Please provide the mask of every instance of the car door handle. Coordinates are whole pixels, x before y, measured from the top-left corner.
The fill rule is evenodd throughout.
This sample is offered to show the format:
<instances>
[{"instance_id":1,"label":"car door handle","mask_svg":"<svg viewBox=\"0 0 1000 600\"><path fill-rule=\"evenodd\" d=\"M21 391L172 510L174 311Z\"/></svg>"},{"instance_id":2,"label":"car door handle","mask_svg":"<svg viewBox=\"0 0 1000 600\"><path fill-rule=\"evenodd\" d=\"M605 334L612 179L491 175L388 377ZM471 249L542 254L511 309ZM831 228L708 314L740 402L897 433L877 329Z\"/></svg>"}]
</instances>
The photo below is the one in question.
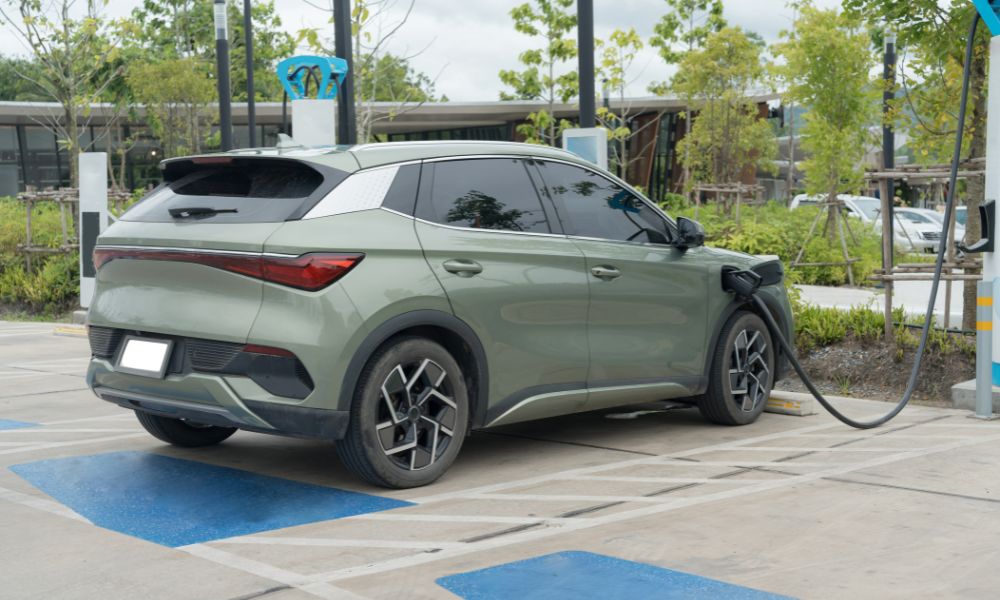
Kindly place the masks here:
<instances>
[{"instance_id":1,"label":"car door handle","mask_svg":"<svg viewBox=\"0 0 1000 600\"><path fill-rule=\"evenodd\" d=\"M605 281L612 280L621 276L621 272L616 268L609 266L594 266L591 270L592 275Z\"/></svg>"},{"instance_id":2,"label":"car door handle","mask_svg":"<svg viewBox=\"0 0 1000 600\"><path fill-rule=\"evenodd\" d=\"M473 260L465 259L448 259L443 264L443 268L447 271L454 274L465 277L469 277L481 273L483 269L482 265Z\"/></svg>"}]
</instances>

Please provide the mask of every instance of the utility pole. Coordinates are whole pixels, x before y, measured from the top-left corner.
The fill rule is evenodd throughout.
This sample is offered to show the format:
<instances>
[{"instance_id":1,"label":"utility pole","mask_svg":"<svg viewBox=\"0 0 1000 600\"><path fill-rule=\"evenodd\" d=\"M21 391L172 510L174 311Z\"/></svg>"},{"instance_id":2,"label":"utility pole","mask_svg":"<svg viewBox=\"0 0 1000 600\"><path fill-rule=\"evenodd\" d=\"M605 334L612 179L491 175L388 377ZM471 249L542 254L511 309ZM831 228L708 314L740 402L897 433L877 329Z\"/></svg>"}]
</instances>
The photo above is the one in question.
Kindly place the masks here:
<instances>
[{"instance_id":1,"label":"utility pole","mask_svg":"<svg viewBox=\"0 0 1000 600\"><path fill-rule=\"evenodd\" d=\"M894 132L891 121L891 104L895 96L896 36L895 32L887 27L884 36L883 79L884 79L882 144L883 170L887 171L894 168ZM884 189L889 201L888 206L889 214L883 215L883 219L888 219L889 224L890 240L893 239L895 223L893 209L894 201L894 183L893 179L887 179ZM890 255L886 264L892 265L893 244L888 245Z\"/></svg>"},{"instance_id":2,"label":"utility pole","mask_svg":"<svg viewBox=\"0 0 1000 600\"><path fill-rule=\"evenodd\" d=\"M579 125L582 129L595 127L596 121L594 66L594 35L593 0L577 0L578 20L578 50L579 91L580 107Z\"/></svg>"},{"instance_id":3,"label":"utility pole","mask_svg":"<svg viewBox=\"0 0 1000 600\"><path fill-rule=\"evenodd\" d=\"M214 0L214 20L216 36L217 77L221 139L221 150L226 151L233 149L232 138L230 67L227 14L227 0Z\"/></svg>"},{"instance_id":4,"label":"utility pole","mask_svg":"<svg viewBox=\"0 0 1000 600\"><path fill-rule=\"evenodd\" d=\"M357 144L357 128L355 112L354 81L354 69L352 47L352 20L349 0L333 0L334 10L335 48L336 56L347 62L348 70L339 91L338 96L337 144Z\"/></svg>"},{"instance_id":5,"label":"utility pole","mask_svg":"<svg viewBox=\"0 0 1000 600\"><path fill-rule=\"evenodd\" d=\"M251 0L244 0L244 26L246 61L246 69L248 101L247 107L249 140L249 148L257 147L256 134L255 103L254 68L253 47L253 28L251 10Z\"/></svg>"},{"instance_id":6,"label":"utility pole","mask_svg":"<svg viewBox=\"0 0 1000 600\"><path fill-rule=\"evenodd\" d=\"M795 156L795 138L794 115L794 103L789 102L786 113L786 126L788 129L788 169L786 177L786 185L787 205L790 206L793 199L796 163Z\"/></svg>"}]
</instances>

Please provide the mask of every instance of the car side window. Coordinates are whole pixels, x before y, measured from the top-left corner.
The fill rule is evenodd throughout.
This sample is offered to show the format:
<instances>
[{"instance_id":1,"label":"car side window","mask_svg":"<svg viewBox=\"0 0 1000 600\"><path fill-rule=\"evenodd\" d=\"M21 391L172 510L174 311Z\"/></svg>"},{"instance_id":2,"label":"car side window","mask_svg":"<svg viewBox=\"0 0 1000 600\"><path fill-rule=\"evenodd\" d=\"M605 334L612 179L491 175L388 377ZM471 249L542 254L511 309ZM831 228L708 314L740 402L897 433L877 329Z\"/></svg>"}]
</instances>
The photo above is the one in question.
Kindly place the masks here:
<instances>
[{"instance_id":1,"label":"car side window","mask_svg":"<svg viewBox=\"0 0 1000 600\"><path fill-rule=\"evenodd\" d=\"M433 181L430 187L429 200L421 198L417 216L430 221L453 226L483 229L541 233L551 233L550 227L537 192L521 159L513 158L471 159L437 162L433 163Z\"/></svg>"},{"instance_id":2,"label":"car side window","mask_svg":"<svg viewBox=\"0 0 1000 600\"><path fill-rule=\"evenodd\" d=\"M664 243L670 239L670 233L666 221L642 200L630 191L593 171L565 164L539 160L538 165L566 234L622 241Z\"/></svg>"}]
</instances>

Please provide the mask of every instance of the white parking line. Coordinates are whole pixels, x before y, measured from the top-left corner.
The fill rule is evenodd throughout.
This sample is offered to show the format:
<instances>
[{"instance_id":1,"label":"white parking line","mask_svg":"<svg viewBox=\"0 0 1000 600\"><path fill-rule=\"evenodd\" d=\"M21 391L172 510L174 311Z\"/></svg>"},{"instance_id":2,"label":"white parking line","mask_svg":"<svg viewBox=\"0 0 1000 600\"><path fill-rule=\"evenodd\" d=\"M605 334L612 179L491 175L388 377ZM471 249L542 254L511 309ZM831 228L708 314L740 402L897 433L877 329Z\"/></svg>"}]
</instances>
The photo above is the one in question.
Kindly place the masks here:
<instances>
[{"instance_id":1,"label":"white parking line","mask_svg":"<svg viewBox=\"0 0 1000 600\"><path fill-rule=\"evenodd\" d=\"M5 488L0 487L0 499L6 500L10 502L37 509L81 522L90 523L90 521L59 503L43 498L33 496Z\"/></svg>"},{"instance_id":2,"label":"white parking line","mask_svg":"<svg viewBox=\"0 0 1000 600\"><path fill-rule=\"evenodd\" d=\"M0 372L0 380L6 381L9 380L34 377L46 377L52 375L52 373L44 372L36 372L14 371L9 371L5 372Z\"/></svg>"},{"instance_id":3,"label":"white parking line","mask_svg":"<svg viewBox=\"0 0 1000 600\"><path fill-rule=\"evenodd\" d=\"M137 432L137 428L52 428L41 426L36 427L26 427L14 429L0 430L0 435L6 434L23 433L109 433Z\"/></svg>"},{"instance_id":4,"label":"white parking line","mask_svg":"<svg viewBox=\"0 0 1000 600\"><path fill-rule=\"evenodd\" d=\"M919 450L910 450L892 455L875 458L852 465L827 469L793 477L764 482L709 494L686 497L675 497L671 502L647 506L599 517L577 519L558 528L535 529L468 543L466 547L442 550L432 554L423 553L360 566L344 568L313 576L312 580L318 582L332 582L406 568L461 556L483 551L542 539L570 531L578 531L634 519L656 515L684 508L722 500L727 500L761 492L774 490L866 469L988 442L1000 441L1000 434L989 437L950 443Z\"/></svg>"},{"instance_id":5,"label":"white parking line","mask_svg":"<svg viewBox=\"0 0 1000 600\"><path fill-rule=\"evenodd\" d=\"M104 416L98 416L65 420L49 421L41 423L39 424L44 426L60 425L102 420L122 419L129 418L129 419L134 418L134 411L124 411L113 414Z\"/></svg>"},{"instance_id":6,"label":"white parking line","mask_svg":"<svg viewBox=\"0 0 1000 600\"><path fill-rule=\"evenodd\" d=\"M520 479L466 489L413 498L406 498L407 501L419 504L426 504L465 497L470 494L495 492L507 489L520 488L535 484L545 483L571 475L586 475L614 469L653 464L667 464L671 460L681 464L692 466L719 466L700 461L676 461L675 459L697 455L716 450L720 450L779 439L795 434L825 430L842 425L835 422L827 422L822 424L815 425L788 432L779 432L672 453L664 455L623 460ZM732 466L732 462L722 462L721 465ZM811 466L806 463L796 463L801 466ZM818 463L829 467L830 463Z\"/></svg>"},{"instance_id":7,"label":"white parking line","mask_svg":"<svg viewBox=\"0 0 1000 600\"><path fill-rule=\"evenodd\" d=\"M31 331L27 331L12 333L0 333L0 338L26 336L52 335L52 329L45 329L47 330Z\"/></svg>"},{"instance_id":8,"label":"white parking line","mask_svg":"<svg viewBox=\"0 0 1000 600\"><path fill-rule=\"evenodd\" d=\"M149 434L143 433L132 433L128 434L81 440L58 442L37 443L37 444L20 448L16 448L5 450L0 450L0 455L4 455L67 447L92 444L96 444L126 439L146 436Z\"/></svg>"},{"instance_id":9,"label":"white parking line","mask_svg":"<svg viewBox=\"0 0 1000 600\"><path fill-rule=\"evenodd\" d=\"M731 485L745 483L758 483L772 480L770 479L760 479L742 478L738 479L730 478L694 478L642 476L614 476L582 475L580 476L568 476L559 478L564 480L585 481L622 482L649 483L680 484L726 484Z\"/></svg>"},{"instance_id":10,"label":"white parking line","mask_svg":"<svg viewBox=\"0 0 1000 600\"><path fill-rule=\"evenodd\" d=\"M485 493L481 494L471 494L464 497L469 499L482 500L529 501L557 502L562 501L599 502L624 502L657 503L661 504L673 500L668 497L621 495L598 495L542 494L495 493Z\"/></svg>"},{"instance_id":11,"label":"white parking line","mask_svg":"<svg viewBox=\"0 0 1000 600\"><path fill-rule=\"evenodd\" d=\"M309 577L272 565L246 558L215 548L199 544L176 548L179 550L206 560L288 585L327 600L364 600L362 597L345 590L333 586L327 583L310 581Z\"/></svg>"},{"instance_id":12,"label":"white parking line","mask_svg":"<svg viewBox=\"0 0 1000 600\"><path fill-rule=\"evenodd\" d=\"M858 453L899 452L901 449L897 447L856 447L852 446L836 447L791 447L769 446L744 446L737 448L722 450L719 452L735 451L788 452L819 453L847 453L854 452Z\"/></svg>"},{"instance_id":13,"label":"white parking line","mask_svg":"<svg viewBox=\"0 0 1000 600\"><path fill-rule=\"evenodd\" d=\"M395 514L390 512L363 514L345 518L344 520L367 520L411 522L475 523L518 524L537 524L545 522L559 522L568 519L538 517L525 517L490 515L453 515L406 513Z\"/></svg>"},{"instance_id":14,"label":"white parking line","mask_svg":"<svg viewBox=\"0 0 1000 600\"><path fill-rule=\"evenodd\" d=\"M467 544L463 542L433 541L413 541L333 538L272 537L251 536L234 538L212 541L211 544L262 545L301 546L326 547L355 548L415 549L420 550L426 550L461 547Z\"/></svg>"}]
</instances>

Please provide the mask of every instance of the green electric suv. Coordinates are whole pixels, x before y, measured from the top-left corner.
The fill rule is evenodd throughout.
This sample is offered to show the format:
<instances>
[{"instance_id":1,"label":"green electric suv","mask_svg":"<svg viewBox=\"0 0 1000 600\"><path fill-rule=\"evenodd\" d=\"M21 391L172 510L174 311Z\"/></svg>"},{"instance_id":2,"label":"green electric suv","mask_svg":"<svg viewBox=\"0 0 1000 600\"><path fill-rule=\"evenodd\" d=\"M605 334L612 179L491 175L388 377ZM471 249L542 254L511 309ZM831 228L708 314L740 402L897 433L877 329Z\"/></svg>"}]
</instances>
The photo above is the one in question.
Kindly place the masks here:
<instances>
[{"instance_id":1,"label":"green electric suv","mask_svg":"<svg viewBox=\"0 0 1000 600\"><path fill-rule=\"evenodd\" d=\"M421 142L307 149L256 149L168 160L162 163L163 182L107 229L93 251L96 289L89 311L90 364L87 382L99 397L135 411L141 424L159 440L188 448L219 443L238 429L331 440L348 469L377 486L408 487L431 483L452 464L470 430L571 413L666 399L689 399L713 422L732 425L754 422L787 364L755 308L722 287L724 270L751 270L761 283L759 294L789 339L793 326L779 262L703 246L704 230L688 218L671 219L624 182L569 153L546 147L511 143Z\"/></svg>"}]
</instances>

